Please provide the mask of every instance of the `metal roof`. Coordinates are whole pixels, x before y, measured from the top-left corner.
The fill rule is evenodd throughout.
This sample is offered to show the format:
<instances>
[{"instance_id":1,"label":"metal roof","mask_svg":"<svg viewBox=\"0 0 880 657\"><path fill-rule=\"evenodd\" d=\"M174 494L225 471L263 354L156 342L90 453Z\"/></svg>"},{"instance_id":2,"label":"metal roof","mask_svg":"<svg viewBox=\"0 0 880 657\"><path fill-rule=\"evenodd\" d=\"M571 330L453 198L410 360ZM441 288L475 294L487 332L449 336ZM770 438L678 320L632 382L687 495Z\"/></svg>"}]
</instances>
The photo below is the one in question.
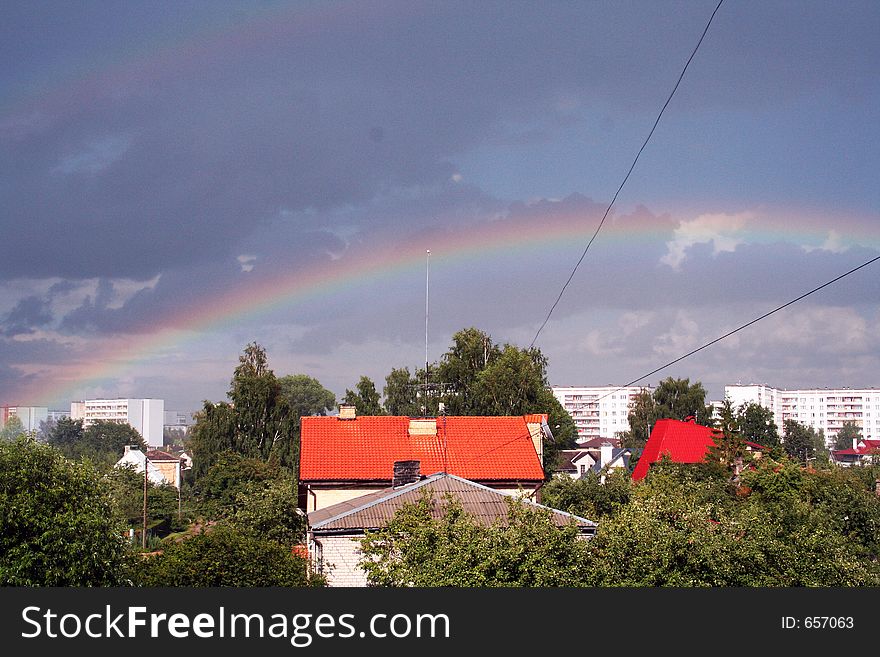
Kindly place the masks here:
<instances>
[{"instance_id":1,"label":"metal roof","mask_svg":"<svg viewBox=\"0 0 880 657\"><path fill-rule=\"evenodd\" d=\"M308 516L310 528L316 532L353 531L382 528L392 519L396 511L404 505L417 503L427 493L435 502L442 502L448 493L459 500L465 512L487 525L497 522L505 523L508 516L508 505L511 495L447 473L438 473L413 484L395 489L391 488L366 495L312 512ZM582 533L594 533L596 524L590 520L532 502L524 499L524 504L549 511L553 522L560 527L574 521ZM435 517L439 518L443 504L437 504L432 507Z\"/></svg>"}]
</instances>

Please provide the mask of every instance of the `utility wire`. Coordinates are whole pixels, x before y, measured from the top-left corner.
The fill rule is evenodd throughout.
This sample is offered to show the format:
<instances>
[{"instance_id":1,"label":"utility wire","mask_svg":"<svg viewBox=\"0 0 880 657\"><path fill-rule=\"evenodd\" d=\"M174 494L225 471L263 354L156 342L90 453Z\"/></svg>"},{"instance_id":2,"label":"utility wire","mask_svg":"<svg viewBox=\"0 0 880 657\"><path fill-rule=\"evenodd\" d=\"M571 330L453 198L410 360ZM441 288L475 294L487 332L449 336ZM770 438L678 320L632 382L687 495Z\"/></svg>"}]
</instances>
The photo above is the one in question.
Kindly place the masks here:
<instances>
[{"instance_id":1,"label":"utility wire","mask_svg":"<svg viewBox=\"0 0 880 657\"><path fill-rule=\"evenodd\" d=\"M880 260L879 255L807 292L742 325L663 365L604 395L595 401L599 401L627 387L631 386L648 377L699 352L772 315L797 302L870 265Z\"/></svg>"},{"instance_id":2,"label":"utility wire","mask_svg":"<svg viewBox=\"0 0 880 657\"><path fill-rule=\"evenodd\" d=\"M626 174L613 196L604 213L602 218L580 257L534 337L529 346L533 347L542 331L545 327L588 252L591 246L601 230L615 202L634 169L641 155L655 131L666 109L676 92L687 70L705 37L717 12L725 0L719 0L706 25L696 45L687 60L671 92L667 98L656 118L651 129L634 159Z\"/></svg>"}]
</instances>

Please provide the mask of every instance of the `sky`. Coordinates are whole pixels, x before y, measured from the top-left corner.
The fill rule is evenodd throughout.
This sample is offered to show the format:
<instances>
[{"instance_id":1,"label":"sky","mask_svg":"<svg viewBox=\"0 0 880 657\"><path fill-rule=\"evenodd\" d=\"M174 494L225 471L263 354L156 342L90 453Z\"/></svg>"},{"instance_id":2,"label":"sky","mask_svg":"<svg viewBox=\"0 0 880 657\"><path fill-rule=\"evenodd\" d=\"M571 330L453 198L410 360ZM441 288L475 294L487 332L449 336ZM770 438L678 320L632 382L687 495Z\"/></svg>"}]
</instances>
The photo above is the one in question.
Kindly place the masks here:
<instances>
[{"instance_id":1,"label":"sky","mask_svg":"<svg viewBox=\"0 0 880 657\"><path fill-rule=\"evenodd\" d=\"M391 368L424 366L427 324L428 360L437 361L459 329L478 326L498 342L529 346L626 174L715 8L716 0L602 2L364 2L12 1L5 4L0 41L0 404L68 408L72 400L100 397L162 397L167 409L190 411L225 398L233 370L246 344L261 343L277 376L308 373L340 397L365 374L381 386ZM651 139L556 310L535 343L548 359L551 385L622 385L879 255L880 246L880 5L874 1L725 1ZM875 263L737 334L641 382L653 385L668 375L702 382L713 399L723 398L725 384L756 382L783 388L880 387L880 263Z\"/></svg>"}]
</instances>

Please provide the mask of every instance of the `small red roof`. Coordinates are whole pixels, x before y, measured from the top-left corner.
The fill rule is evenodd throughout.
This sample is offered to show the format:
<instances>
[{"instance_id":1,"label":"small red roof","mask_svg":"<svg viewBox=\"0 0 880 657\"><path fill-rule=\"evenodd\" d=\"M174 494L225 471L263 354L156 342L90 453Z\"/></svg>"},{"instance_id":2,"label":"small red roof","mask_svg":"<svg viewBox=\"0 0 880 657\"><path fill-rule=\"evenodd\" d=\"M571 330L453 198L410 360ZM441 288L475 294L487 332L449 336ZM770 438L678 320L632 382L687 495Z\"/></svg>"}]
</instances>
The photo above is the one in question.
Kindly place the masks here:
<instances>
[{"instance_id":1,"label":"small red roof","mask_svg":"<svg viewBox=\"0 0 880 657\"><path fill-rule=\"evenodd\" d=\"M427 435L409 435L410 418L405 416L359 416L354 419L340 419L334 416L304 416L301 421L300 481L392 480L393 462L404 460L419 460L421 473L447 472L467 479L481 481L542 481L545 475L531 438L527 424L543 417L537 416L472 417L453 416L436 418L437 433Z\"/></svg>"},{"instance_id":2,"label":"small red roof","mask_svg":"<svg viewBox=\"0 0 880 657\"><path fill-rule=\"evenodd\" d=\"M720 434L718 430L693 423L669 419L661 419L656 422L640 458L631 476L634 481L640 480L645 477L651 464L660 460L664 455L668 455L671 460L678 463L696 463L702 461L710 448L715 444L714 437Z\"/></svg>"},{"instance_id":3,"label":"small red roof","mask_svg":"<svg viewBox=\"0 0 880 657\"><path fill-rule=\"evenodd\" d=\"M180 458L167 453L160 450L151 450L146 453L146 458L152 461L178 461Z\"/></svg>"}]
</instances>

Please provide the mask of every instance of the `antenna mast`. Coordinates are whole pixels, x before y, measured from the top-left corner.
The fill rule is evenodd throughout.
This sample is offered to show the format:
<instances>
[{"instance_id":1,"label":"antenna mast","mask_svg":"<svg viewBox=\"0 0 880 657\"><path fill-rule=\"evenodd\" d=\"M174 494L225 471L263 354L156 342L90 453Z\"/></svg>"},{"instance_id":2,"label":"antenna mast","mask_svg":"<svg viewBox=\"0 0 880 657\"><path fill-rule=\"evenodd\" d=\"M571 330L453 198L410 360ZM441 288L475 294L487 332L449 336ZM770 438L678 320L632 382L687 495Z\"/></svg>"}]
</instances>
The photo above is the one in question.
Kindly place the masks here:
<instances>
[{"instance_id":1,"label":"antenna mast","mask_svg":"<svg viewBox=\"0 0 880 657\"><path fill-rule=\"evenodd\" d=\"M429 274L430 250L426 250L426 292L425 296L426 300L425 311L425 395L423 405L423 409L424 416L427 416L428 409L427 398L429 381L428 366L428 337L429 315Z\"/></svg>"}]
</instances>

